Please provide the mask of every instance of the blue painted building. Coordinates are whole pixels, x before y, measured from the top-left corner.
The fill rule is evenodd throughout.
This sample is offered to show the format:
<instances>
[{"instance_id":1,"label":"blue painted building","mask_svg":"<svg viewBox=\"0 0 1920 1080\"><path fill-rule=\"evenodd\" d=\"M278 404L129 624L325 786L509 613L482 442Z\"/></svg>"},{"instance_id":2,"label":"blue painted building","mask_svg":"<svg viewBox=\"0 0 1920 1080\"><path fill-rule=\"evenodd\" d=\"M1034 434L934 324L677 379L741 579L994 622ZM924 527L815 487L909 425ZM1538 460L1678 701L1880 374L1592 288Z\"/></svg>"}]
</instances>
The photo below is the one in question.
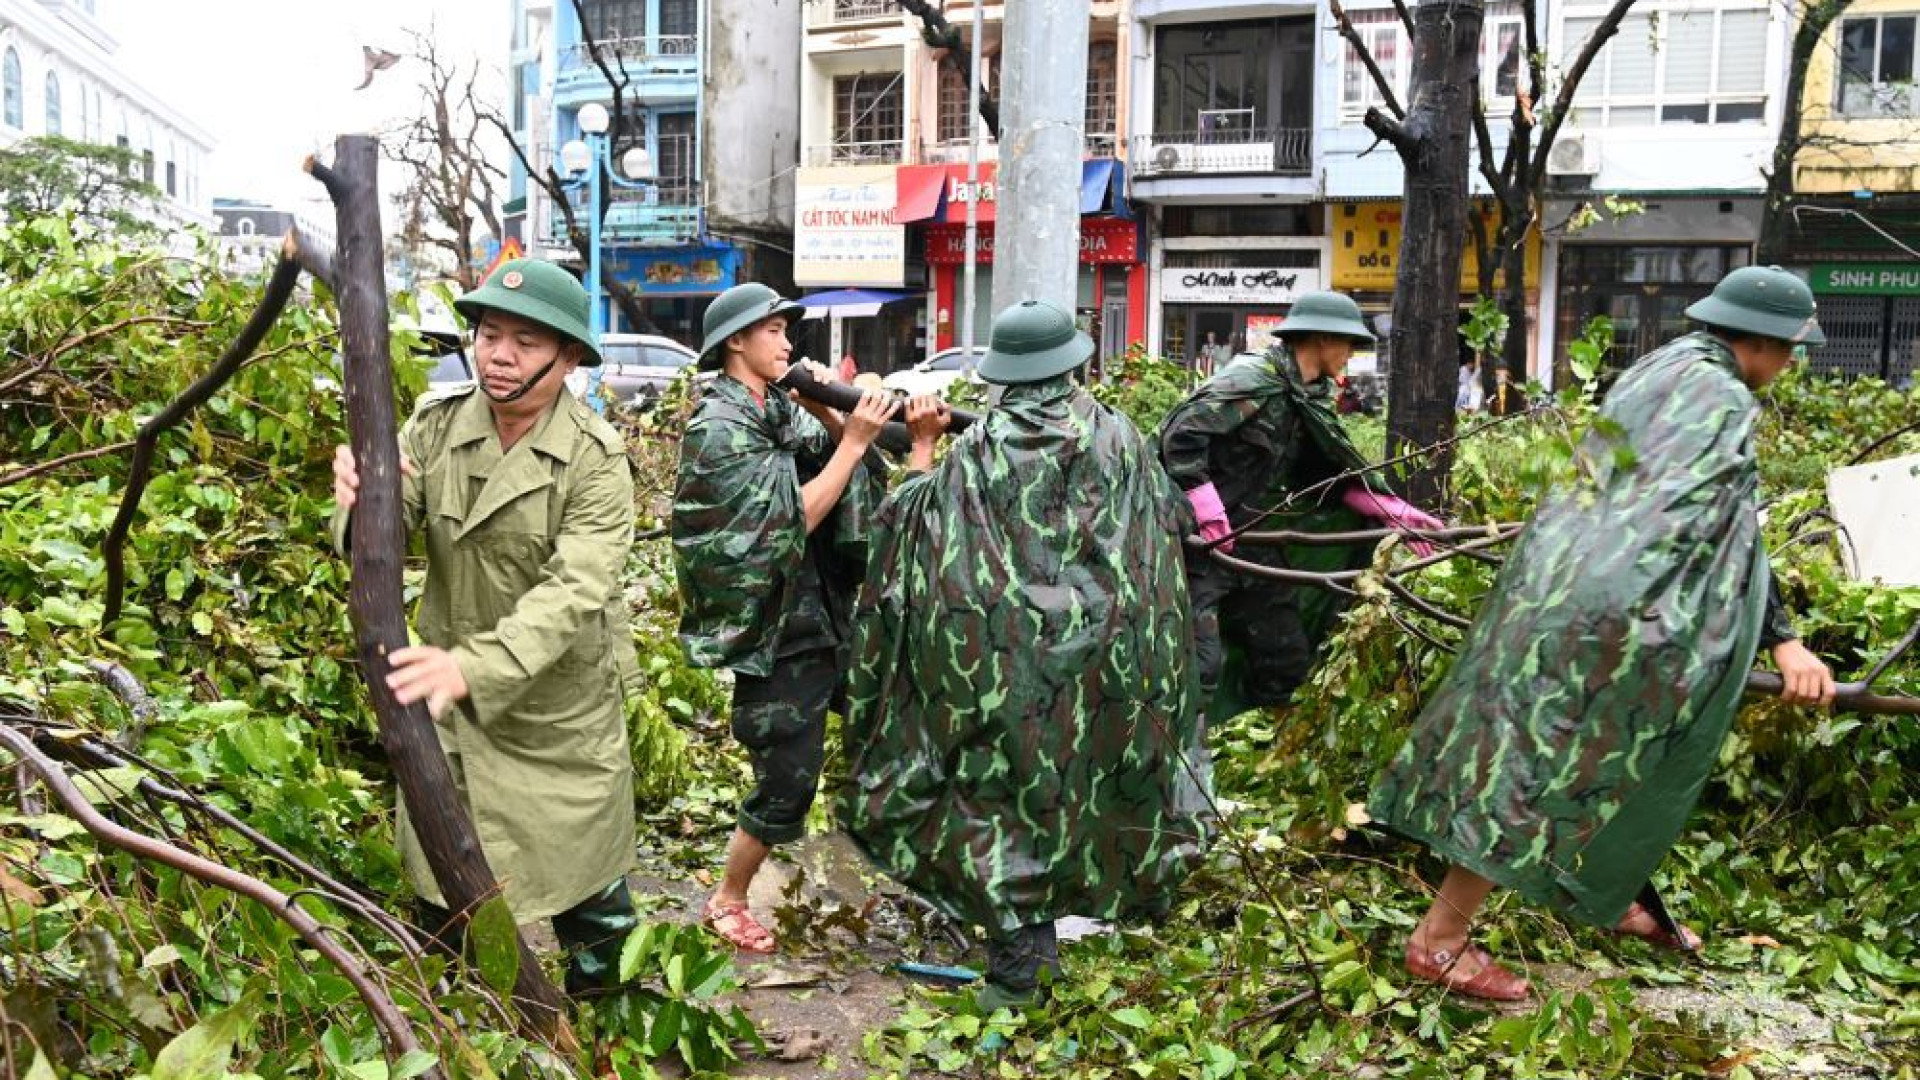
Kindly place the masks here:
<instances>
[{"instance_id":1,"label":"blue painted building","mask_svg":"<svg viewBox=\"0 0 1920 1080\"><path fill-rule=\"evenodd\" d=\"M695 346L706 301L739 280L743 259L733 240L714 236L706 209L702 154L702 71L708 57L706 0L586 0L584 25L571 0L514 0L514 38L510 64L510 113L527 162L514 161L508 226L531 253L584 270L576 247L568 241L565 213L525 171L559 167L560 147L582 136L578 114L595 102L613 114L607 137L616 181L602 186L601 260L638 297L639 321L608 299L603 324L609 332L656 332ZM652 175L637 184L620 177L622 156L637 146L650 156ZM588 195L582 183L570 198L584 230Z\"/></svg>"}]
</instances>

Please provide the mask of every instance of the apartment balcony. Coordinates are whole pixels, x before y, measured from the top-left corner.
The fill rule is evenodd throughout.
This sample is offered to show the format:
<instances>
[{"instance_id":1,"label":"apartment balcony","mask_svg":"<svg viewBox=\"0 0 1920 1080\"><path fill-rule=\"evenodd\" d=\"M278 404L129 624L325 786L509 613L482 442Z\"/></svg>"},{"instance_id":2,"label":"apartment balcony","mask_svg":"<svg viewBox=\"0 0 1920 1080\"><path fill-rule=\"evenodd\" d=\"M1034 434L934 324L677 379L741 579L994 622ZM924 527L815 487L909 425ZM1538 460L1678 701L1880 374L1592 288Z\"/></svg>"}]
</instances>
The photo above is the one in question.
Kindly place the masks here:
<instances>
[{"instance_id":1,"label":"apartment balcony","mask_svg":"<svg viewBox=\"0 0 1920 1080\"><path fill-rule=\"evenodd\" d=\"M923 164L964 164L969 160L970 140L963 138L929 140L920 145L917 161ZM1090 159L1117 158L1120 141L1116 135L1109 133L1085 135L1083 157ZM998 143L993 137L984 135L980 138L980 161L993 162L998 160Z\"/></svg>"},{"instance_id":2,"label":"apartment balcony","mask_svg":"<svg viewBox=\"0 0 1920 1080\"><path fill-rule=\"evenodd\" d=\"M834 23L859 22L883 19L896 20L901 17L902 10L894 0L830 0L828 12L830 18Z\"/></svg>"},{"instance_id":3,"label":"apartment balcony","mask_svg":"<svg viewBox=\"0 0 1920 1080\"><path fill-rule=\"evenodd\" d=\"M965 164L969 161L971 140L964 138L941 139L922 142L917 161L924 164ZM979 161L984 162L993 162L998 160L998 143L992 136L984 135L979 140Z\"/></svg>"},{"instance_id":4,"label":"apartment balcony","mask_svg":"<svg viewBox=\"0 0 1920 1080\"><path fill-rule=\"evenodd\" d=\"M811 167L896 164L903 162L905 145L900 139L869 142L836 142L828 144L815 144L807 147L806 164Z\"/></svg>"},{"instance_id":5,"label":"apartment balcony","mask_svg":"<svg viewBox=\"0 0 1920 1080\"><path fill-rule=\"evenodd\" d=\"M1131 146L1130 167L1136 178L1208 174L1270 174L1284 176L1307 176L1311 174L1312 131L1305 128L1271 128L1222 131L1177 131L1134 136Z\"/></svg>"},{"instance_id":6,"label":"apartment balcony","mask_svg":"<svg viewBox=\"0 0 1920 1080\"><path fill-rule=\"evenodd\" d=\"M700 236L701 214L697 188L686 179L668 179L641 189L616 188L607 195L608 206L600 228L602 247L642 247L675 246L695 242ZM548 244L564 246L568 243L564 216L548 202L545 206L547 219L543 234ZM586 210L583 196L576 199L576 215L584 215Z\"/></svg>"},{"instance_id":7,"label":"apartment balcony","mask_svg":"<svg viewBox=\"0 0 1920 1080\"><path fill-rule=\"evenodd\" d=\"M553 96L556 104L564 108L610 97L612 87L591 54L596 48L604 62L627 80L626 96L637 104L648 105L691 100L697 96L700 58L699 39L694 35L653 35L597 40L591 48L585 43L574 44L561 52Z\"/></svg>"}]
</instances>

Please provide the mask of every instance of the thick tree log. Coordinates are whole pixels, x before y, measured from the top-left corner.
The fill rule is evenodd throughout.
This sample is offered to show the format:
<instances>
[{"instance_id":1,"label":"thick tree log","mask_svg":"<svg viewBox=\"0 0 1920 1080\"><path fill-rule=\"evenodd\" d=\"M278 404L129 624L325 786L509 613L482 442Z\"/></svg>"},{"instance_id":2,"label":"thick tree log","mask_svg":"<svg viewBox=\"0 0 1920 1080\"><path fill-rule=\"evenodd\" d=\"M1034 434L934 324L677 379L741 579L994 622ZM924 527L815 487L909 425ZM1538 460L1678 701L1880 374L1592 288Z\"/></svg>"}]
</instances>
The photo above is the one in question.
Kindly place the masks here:
<instances>
[{"instance_id":1,"label":"thick tree log","mask_svg":"<svg viewBox=\"0 0 1920 1080\"><path fill-rule=\"evenodd\" d=\"M25 767L35 773L74 819L101 842L141 858L177 869L195 879L255 900L293 928L309 946L332 964L353 987L367 1007L393 1059L420 1048L410 1024L385 989L374 981L360 962L329 936L328 931L286 894L264 882L154 838L131 831L106 818L79 790L59 765L39 751L28 737L11 727L0 725L0 745L14 754ZM436 1065L420 1075L438 1080L446 1074Z\"/></svg>"},{"instance_id":2,"label":"thick tree log","mask_svg":"<svg viewBox=\"0 0 1920 1080\"><path fill-rule=\"evenodd\" d=\"M447 906L457 920L467 920L485 904L505 902L453 780L425 703L401 706L387 685L390 652L409 643L402 589L402 566L406 543L388 330L389 323L377 178L378 144L372 136L340 136L331 168L309 159L307 169L325 185L336 210L338 247L333 267L345 363L344 383L352 447L361 481L350 537L351 582L349 600L359 658L386 751L415 831ZM514 994L524 1035L570 1045L561 998L523 936L518 936L519 962Z\"/></svg>"},{"instance_id":3,"label":"thick tree log","mask_svg":"<svg viewBox=\"0 0 1920 1080\"><path fill-rule=\"evenodd\" d=\"M121 614L125 586L124 545L148 481L159 436L185 418L192 410L213 396L254 352L291 297L300 272L300 266L285 254L278 260L261 301L237 337L228 346L214 366L139 428L122 503L102 545L107 574L107 591L102 626L110 626Z\"/></svg>"},{"instance_id":4,"label":"thick tree log","mask_svg":"<svg viewBox=\"0 0 1920 1080\"><path fill-rule=\"evenodd\" d=\"M1451 461L1450 441L1455 429L1459 318L1458 285L1468 220L1469 135L1477 89L1479 42L1485 12L1483 0L1422 0L1414 10L1413 56L1407 117L1400 121L1376 107L1366 114L1366 127L1398 149L1405 172L1404 216L1392 316L1390 365L1394 389L1388 407L1389 454L1403 447L1435 449L1418 462L1405 485L1409 500L1430 508L1441 504Z\"/></svg>"},{"instance_id":5,"label":"thick tree log","mask_svg":"<svg viewBox=\"0 0 1920 1080\"><path fill-rule=\"evenodd\" d=\"M851 412L858 404L863 394L860 388L841 383L818 380L805 368L795 363L774 386L794 391L802 397L844 412ZM904 454L911 450L911 437L905 425L899 422L887 422L874 444L891 453ZM947 433L956 435L979 421L978 415L964 409L953 409Z\"/></svg>"}]
</instances>

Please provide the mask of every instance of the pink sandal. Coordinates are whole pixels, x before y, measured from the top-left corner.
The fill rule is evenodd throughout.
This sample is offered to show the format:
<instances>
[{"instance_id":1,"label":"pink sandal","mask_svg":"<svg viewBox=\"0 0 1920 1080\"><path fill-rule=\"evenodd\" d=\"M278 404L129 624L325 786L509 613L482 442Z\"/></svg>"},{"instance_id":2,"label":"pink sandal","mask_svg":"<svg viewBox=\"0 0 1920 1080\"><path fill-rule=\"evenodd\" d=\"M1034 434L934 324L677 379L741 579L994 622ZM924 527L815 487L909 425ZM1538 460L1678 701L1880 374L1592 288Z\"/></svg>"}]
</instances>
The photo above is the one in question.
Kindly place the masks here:
<instances>
[{"instance_id":1,"label":"pink sandal","mask_svg":"<svg viewBox=\"0 0 1920 1080\"><path fill-rule=\"evenodd\" d=\"M770 954L776 951L776 940L772 933L753 917L746 903L721 901L718 897L708 899L703 912L703 922L717 934L741 951L757 954Z\"/></svg>"}]
</instances>

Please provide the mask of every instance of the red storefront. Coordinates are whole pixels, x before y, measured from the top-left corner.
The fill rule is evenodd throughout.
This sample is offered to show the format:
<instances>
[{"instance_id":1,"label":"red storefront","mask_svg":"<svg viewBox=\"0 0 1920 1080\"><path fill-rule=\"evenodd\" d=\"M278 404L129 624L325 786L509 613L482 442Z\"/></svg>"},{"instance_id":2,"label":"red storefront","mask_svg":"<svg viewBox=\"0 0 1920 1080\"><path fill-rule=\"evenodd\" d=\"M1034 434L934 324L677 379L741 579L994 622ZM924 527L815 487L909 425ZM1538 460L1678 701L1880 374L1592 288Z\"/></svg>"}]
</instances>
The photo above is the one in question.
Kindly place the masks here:
<instances>
[{"instance_id":1,"label":"red storefront","mask_svg":"<svg viewBox=\"0 0 1920 1080\"><path fill-rule=\"evenodd\" d=\"M1125 214L1122 165L1110 158L1085 161L1081 189L1080 250L1081 271L1076 306L1079 317L1100 344L1100 357L1117 355L1130 343L1144 340L1146 324L1146 251L1138 221ZM974 194L966 184L966 165L905 166L898 171L897 218L919 233L934 292L934 309L929 313L936 350L958 344L963 307L961 292L964 274L966 201ZM995 232L996 185L993 163L981 163L977 207L976 342L984 345L987 339Z\"/></svg>"}]
</instances>

